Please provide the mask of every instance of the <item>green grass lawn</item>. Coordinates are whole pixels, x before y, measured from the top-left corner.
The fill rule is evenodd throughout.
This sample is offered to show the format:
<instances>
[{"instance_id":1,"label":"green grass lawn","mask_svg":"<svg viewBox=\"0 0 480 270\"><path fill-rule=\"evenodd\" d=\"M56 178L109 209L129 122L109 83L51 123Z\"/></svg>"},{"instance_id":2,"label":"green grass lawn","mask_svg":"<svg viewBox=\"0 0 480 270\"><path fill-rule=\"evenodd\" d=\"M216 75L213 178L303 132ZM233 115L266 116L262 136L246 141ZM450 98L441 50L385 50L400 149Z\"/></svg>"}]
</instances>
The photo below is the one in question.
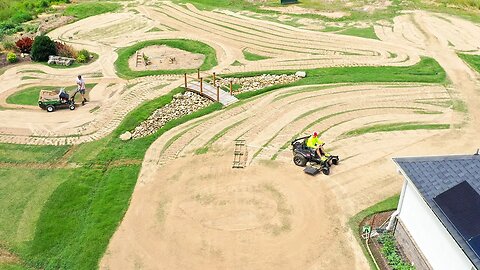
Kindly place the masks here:
<instances>
[{"instance_id":1,"label":"green grass lawn","mask_svg":"<svg viewBox=\"0 0 480 270\"><path fill-rule=\"evenodd\" d=\"M366 218L376 213L384 212L394 210L397 208L399 200L399 195L395 195L384 200L358 213L354 216L350 218L348 223L355 237L359 243L370 265L371 269L376 269L375 265L373 260L369 254L360 236L361 228L359 227L361 222Z\"/></svg>"},{"instance_id":2,"label":"green grass lawn","mask_svg":"<svg viewBox=\"0 0 480 270\"><path fill-rule=\"evenodd\" d=\"M465 61L467 63L475 70L480 73L480 55L463 54L459 53L459 57Z\"/></svg>"},{"instance_id":3,"label":"green grass lawn","mask_svg":"<svg viewBox=\"0 0 480 270\"><path fill-rule=\"evenodd\" d=\"M39 94L41 90L58 90L62 87L44 86L36 86L34 87L26 88L26 89L16 92L11 95L7 97L6 101L10 104L27 105L34 105L32 106L38 105ZM65 91L71 95L77 88L77 86L69 86L65 87ZM88 90L90 90L97 84L86 84L87 94L88 99ZM77 102L81 102L81 95L77 94L75 98Z\"/></svg>"},{"instance_id":4,"label":"green grass lawn","mask_svg":"<svg viewBox=\"0 0 480 270\"><path fill-rule=\"evenodd\" d=\"M83 19L88 17L97 15L110 12L113 12L119 9L121 5L117 3L107 2L95 2L87 2L70 5L65 9L64 15L69 16L73 16L78 19Z\"/></svg>"},{"instance_id":5,"label":"green grass lawn","mask_svg":"<svg viewBox=\"0 0 480 270\"><path fill-rule=\"evenodd\" d=\"M256 91L252 91L238 94L237 98L242 99L246 99L253 96L287 86L336 83L349 82L413 82L434 83L446 83L446 76L445 72L439 64L433 58L423 58L420 62L415 65L406 67L341 67L325 68L306 70L307 77L287 85L277 85L261 89ZM232 77L247 77L256 76L264 74L294 74L296 71L273 71L251 72L220 75L225 78Z\"/></svg>"},{"instance_id":6,"label":"green grass lawn","mask_svg":"<svg viewBox=\"0 0 480 270\"><path fill-rule=\"evenodd\" d=\"M55 162L67 152L70 147L68 146L38 146L26 145L19 147L18 145L1 143L0 144L0 162L9 163L42 163Z\"/></svg>"},{"instance_id":7,"label":"green grass lawn","mask_svg":"<svg viewBox=\"0 0 480 270\"><path fill-rule=\"evenodd\" d=\"M164 45L194 53L202 54L205 55L205 59L203 63L200 67L200 70L209 70L218 64L215 50L207 44L198 41L183 39L165 39L163 40L153 40L141 42L129 47L123 48L118 51L118 58L114 63L117 73L124 78L132 78L146 76L168 74L175 74L192 73L196 72L196 69L159 70L134 71L130 69L128 64L129 58L139 50L145 47L157 45Z\"/></svg>"},{"instance_id":8,"label":"green grass lawn","mask_svg":"<svg viewBox=\"0 0 480 270\"><path fill-rule=\"evenodd\" d=\"M378 41L378 38L374 30L373 26L366 28L358 28L352 27L354 28L348 28L344 30L336 32L336 33L344 35L348 35L360 37L373 39L377 39Z\"/></svg>"},{"instance_id":9,"label":"green grass lawn","mask_svg":"<svg viewBox=\"0 0 480 270\"><path fill-rule=\"evenodd\" d=\"M244 50L242 51L245 59L249 61L256 61L260 60L269 59L269 57L263 56L248 52L247 50Z\"/></svg>"}]
</instances>

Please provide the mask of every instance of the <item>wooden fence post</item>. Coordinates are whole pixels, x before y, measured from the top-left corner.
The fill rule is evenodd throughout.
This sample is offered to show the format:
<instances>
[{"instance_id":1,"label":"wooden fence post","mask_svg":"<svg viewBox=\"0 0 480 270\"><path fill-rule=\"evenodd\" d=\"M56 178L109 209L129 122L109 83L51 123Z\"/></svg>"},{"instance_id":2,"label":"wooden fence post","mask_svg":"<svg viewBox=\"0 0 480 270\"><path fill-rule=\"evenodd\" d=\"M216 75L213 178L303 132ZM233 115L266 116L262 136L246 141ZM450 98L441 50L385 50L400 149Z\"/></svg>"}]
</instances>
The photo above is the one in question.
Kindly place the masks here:
<instances>
[{"instance_id":1,"label":"wooden fence post","mask_svg":"<svg viewBox=\"0 0 480 270\"><path fill-rule=\"evenodd\" d=\"M217 85L216 84L216 74L217 73L213 72L213 86Z\"/></svg>"},{"instance_id":2,"label":"wooden fence post","mask_svg":"<svg viewBox=\"0 0 480 270\"><path fill-rule=\"evenodd\" d=\"M204 93L203 92L203 78L200 78L200 94Z\"/></svg>"},{"instance_id":3,"label":"wooden fence post","mask_svg":"<svg viewBox=\"0 0 480 270\"><path fill-rule=\"evenodd\" d=\"M184 73L184 79L185 83L184 81L185 85L185 89L187 89L187 73Z\"/></svg>"},{"instance_id":4,"label":"wooden fence post","mask_svg":"<svg viewBox=\"0 0 480 270\"><path fill-rule=\"evenodd\" d=\"M197 78L200 79L200 69L197 69Z\"/></svg>"},{"instance_id":5,"label":"wooden fence post","mask_svg":"<svg viewBox=\"0 0 480 270\"><path fill-rule=\"evenodd\" d=\"M233 82L234 81L230 80L230 95L233 95Z\"/></svg>"},{"instance_id":6,"label":"wooden fence post","mask_svg":"<svg viewBox=\"0 0 480 270\"><path fill-rule=\"evenodd\" d=\"M220 86L217 85L217 102L219 102L219 96Z\"/></svg>"}]
</instances>

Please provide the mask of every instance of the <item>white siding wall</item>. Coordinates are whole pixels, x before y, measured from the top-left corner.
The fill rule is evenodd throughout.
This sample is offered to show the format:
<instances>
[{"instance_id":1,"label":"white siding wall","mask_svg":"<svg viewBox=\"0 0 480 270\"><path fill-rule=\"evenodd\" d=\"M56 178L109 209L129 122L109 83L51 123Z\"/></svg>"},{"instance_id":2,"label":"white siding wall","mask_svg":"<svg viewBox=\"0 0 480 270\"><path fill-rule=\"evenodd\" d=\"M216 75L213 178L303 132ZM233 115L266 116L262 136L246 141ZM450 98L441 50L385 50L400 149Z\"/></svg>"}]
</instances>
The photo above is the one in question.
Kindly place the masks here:
<instances>
[{"instance_id":1,"label":"white siding wall","mask_svg":"<svg viewBox=\"0 0 480 270\"><path fill-rule=\"evenodd\" d=\"M402 221L417 245L432 267L436 270L469 270L474 269L472 264L468 258L425 202L412 184L408 182L403 203L399 217Z\"/></svg>"}]
</instances>

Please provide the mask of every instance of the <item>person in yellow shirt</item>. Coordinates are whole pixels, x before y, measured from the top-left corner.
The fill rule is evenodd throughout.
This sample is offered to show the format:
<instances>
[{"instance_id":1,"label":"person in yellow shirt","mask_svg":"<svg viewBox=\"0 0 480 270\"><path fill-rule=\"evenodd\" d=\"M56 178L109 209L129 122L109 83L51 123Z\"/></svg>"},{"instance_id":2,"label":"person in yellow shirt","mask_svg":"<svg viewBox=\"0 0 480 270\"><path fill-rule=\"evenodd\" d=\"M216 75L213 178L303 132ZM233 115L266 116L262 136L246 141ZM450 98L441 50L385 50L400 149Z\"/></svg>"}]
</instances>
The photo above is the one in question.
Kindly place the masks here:
<instances>
[{"instance_id":1,"label":"person in yellow shirt","mask_svg":"<svg viewBox=\"0 0 480 270\"><path fill-rule=\"evenodd\" d=\"M326 159L327 154L323 148L324 142L318 138L318 133L314 131L313 135L308 138L306 143L307 147L314 149L319 157L323 160Z\"/></svg>"}]
</instances>

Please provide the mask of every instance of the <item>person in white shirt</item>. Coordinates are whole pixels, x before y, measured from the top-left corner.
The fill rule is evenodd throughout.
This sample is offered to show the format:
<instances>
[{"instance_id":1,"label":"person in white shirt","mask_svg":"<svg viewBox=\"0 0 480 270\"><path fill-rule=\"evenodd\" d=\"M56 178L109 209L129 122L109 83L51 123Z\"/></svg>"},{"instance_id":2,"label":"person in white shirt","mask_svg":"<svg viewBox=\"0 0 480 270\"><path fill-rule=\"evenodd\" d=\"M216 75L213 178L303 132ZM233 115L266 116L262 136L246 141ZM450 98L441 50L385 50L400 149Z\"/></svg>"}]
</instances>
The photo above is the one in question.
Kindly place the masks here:
<instances>
[{"instance_id":1,"label":"person in white shirt","mask_svg":"<svg viewBox=\"0 0 480 270\"><path fill-rule=\"evenodd\" d=\"M81 75L78 75L78 77L76 81L77 85L77 88L83 99L83 102L81 103L87 102L86 98L85 97L86 89L85 82Z\"/></svg>"}]
</instances>

